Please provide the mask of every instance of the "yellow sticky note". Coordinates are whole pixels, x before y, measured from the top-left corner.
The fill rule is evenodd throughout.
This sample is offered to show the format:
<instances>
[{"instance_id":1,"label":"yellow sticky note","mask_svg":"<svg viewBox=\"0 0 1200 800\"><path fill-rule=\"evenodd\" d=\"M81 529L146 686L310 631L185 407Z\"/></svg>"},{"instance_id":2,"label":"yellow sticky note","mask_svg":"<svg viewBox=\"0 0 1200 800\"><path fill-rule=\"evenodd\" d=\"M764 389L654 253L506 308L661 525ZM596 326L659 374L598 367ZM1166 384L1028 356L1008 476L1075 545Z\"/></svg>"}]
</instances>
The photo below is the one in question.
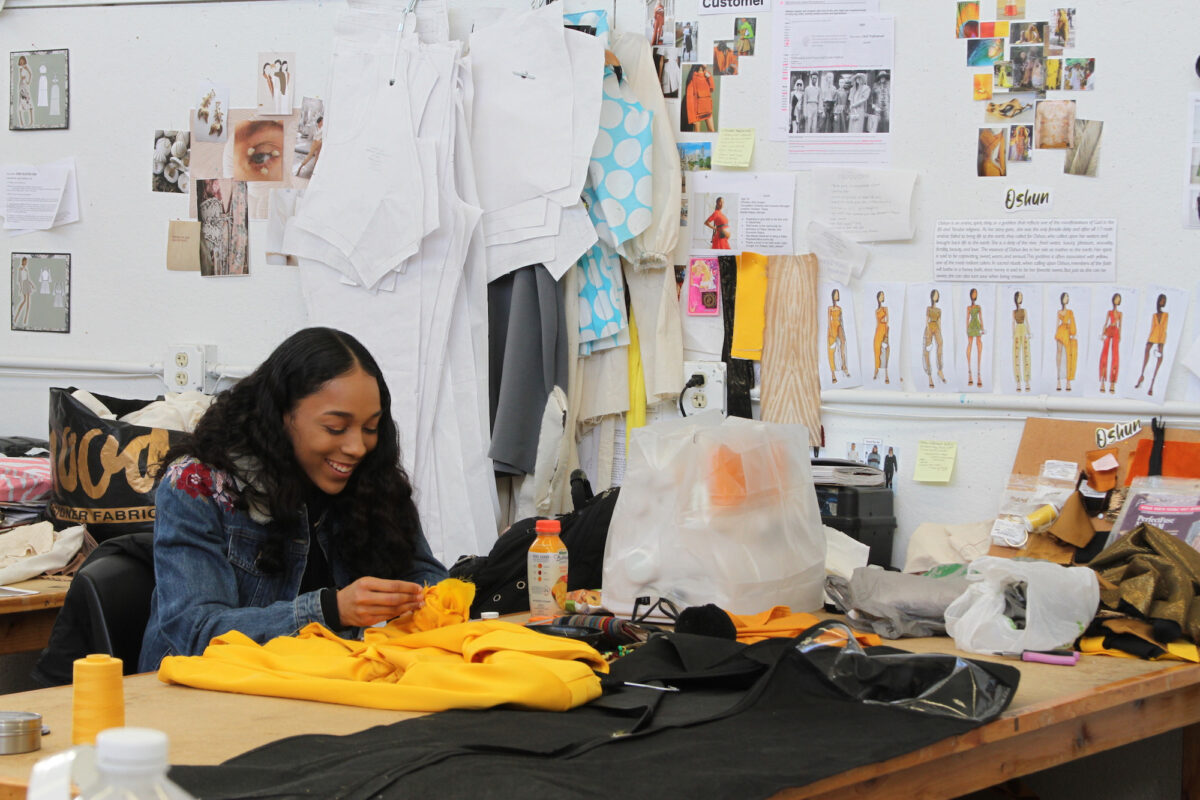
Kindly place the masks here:
<instances>
[{"instance_id":1,"label":"yellow sticky note","mask_svg":"<svg viewBox=\"0 0 1200 800\"><path fill-rule=\"evenodd\" d=\"M746 168L750 166L755 140L755 128L722 128L719 132L713 155L713 163L717 166Z\"/></svg>"},{"instance_id":2,"label":"yellow sticky note","mask_svg":"<svg viewBox=\"0 0 1200 800\"><path fill-rule=\"evenodd\" d=\"M919 444L914 475L914 481L936 483L947 483L952 475L957 451L957 442L950 441L920 440Z\"/></svg>"}]
</instances>

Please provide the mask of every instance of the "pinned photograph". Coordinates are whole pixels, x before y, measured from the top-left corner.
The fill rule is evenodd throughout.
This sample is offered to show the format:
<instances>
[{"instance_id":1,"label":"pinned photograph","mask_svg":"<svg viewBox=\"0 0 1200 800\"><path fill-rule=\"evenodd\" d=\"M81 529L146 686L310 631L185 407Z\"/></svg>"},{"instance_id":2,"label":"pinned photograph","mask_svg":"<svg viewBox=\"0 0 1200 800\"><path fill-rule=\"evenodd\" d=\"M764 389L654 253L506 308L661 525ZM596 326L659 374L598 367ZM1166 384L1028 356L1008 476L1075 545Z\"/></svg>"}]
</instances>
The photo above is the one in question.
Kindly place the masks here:
<instances>
[{"instance_id":1,"label":"pinned photograph","mask_svg":"<svg viewBox=\"0 0 1200 800\"><path fill-rule=\"evenodd\" d=\"M673 44L668 39L668 31L674 31L674 0L651 0L646 6L646 36L651 46Z\"/></svg>"},{"instance_id":2,"label":"pinned photograph","mask_svg":"<svg viewBox=\"0 0 1200 800\"><path fill-rule=\"evenodd\" d=\"M789 81L791 88L789 134L865 133L890 132L890 115L891 103L890 72L886 70L851 71L835 70L791 71Z\"/></svg>"},{"instance_id":3,"label":"pinned photograph","mask_svg":"<svg viewBox=\"0 0 1200 800\"><path fill-rule=\"evenodd\" d=\"M232 177L238 181L281 181L286 173L284 169L285 155L290 156L285 144L285 129L282 121L275 119L257 119L235 122L232 151L233 161Z\"/></svg>"},{"instance_id":4,"label":"pinned photograph","mask_svg":"<svg viewBox=\"0 0 1200 800\"><path fill-rule=\"evenodd\" d=\"M687 283L687 313L694 316L713 316L720 313L719 290L720 292L719 263L717 257L691 257L689 261Z\"/></svg>"},{"instance_id":5,"label":"pinned photograph","mask_svg":"<svg viewBox=\"0 0 1200 800\"><path fill-rule=\"evenodd\" d=\"M1189 182L1193 184L1200 184L1200 147L1193 146L1191 150L1190 166L1189 171Z\"/></svg>"},{"instance_id":6,"label":"pinned photograph","mask_svg":"<svg viewBox=\"0 0 1200 800\"><path fill-rule=\"evenodd\" d=\"M195 108L191 115L191 142L224 143L228 137L227 117L229 110L229 88L206 82L200 85L197 90Z\"/></svg>"},{"instance_id":7,"label":"pinned photograph","mask_svg":"<svg viewBox=\"0 0 1200 800\"><path fill-rule=\"evenodd\" d=\"M755 52L756 32L756 18L748 17L737 17L734 21L734 32L736 39L736 51L739 56L753 56Z\"/></svg>"},{"instance_id":8,"label":"pinned photograph","mask_svg":"<svg viewBox=\"0 0 1200 800\"><path fill-rule=\"evenodd\" d=\"M685 65L684 95L680 104L681 113L680 128L681 132L717 132L717 111L720 88L720 79L712 75L707 64L691 64Z\"/></svg>"},{"instance_id":9,"label":"pinned photograph","mask_svg":"<svg viewBox=\"0 0 1200 800\"><path fill-rule=\"evenodd\" d=\"M654 49L661 59L660 85L665 98L678 98L682 80L679 49L675 47L658 47Z\"/></svg>"},{"instance_id":10,"label":"pinned photograph","mask_svg":"<svg viewBox=\"0 0 1200 800\"><path fill-rule=\"evenodd\" d=\"M311 177L317 163L323 145L324 127L323 101L316 98L305 97L302 101L298 119L296 140L293 159L294 165L293 174L297 177L307 179Z\"/></svg>"},{"instance_id":11,"label":"pinned photograph","mask_svg":"<svg viewBox=\"0 0 1200 800\"><path fill-rule=\"evenodd\" d=\"M11 301L11 331L70 333L70 255L55 253L11 253L12 276L10 293Z\"/></svg>"},{"instance_id":12,"label":"pinned photograph","mask_svg":"<svg viewBox=\"0 0 1200 800\"><path fill-rule=\"evenodd\" d=\"M155 135L152 168L152 190L156 192L173 193L188 193L188 167L190 158L189 131L172 131L156 130Z\"/></svg>"},{"instance_id":13,"label":"pinned photograph","mask_svg":"<svg viewBox=\"0 0 1200 800\"><path fill-rule=\"evenodd\" d=\"M1012 90L1025 90L1044 91L1046 82L1044 46L1038 45L1013 45L1010 49L1010 60L1012 64Z\"/></svg>"},{"instance_id":14,"label":"pinned photograph","mask_svg":"<svg viewBox=\"0 0 1200 800\"><path fill-rule=\"evenodd\" d=\"M1075 119L1074 128L1074 144L1068 149L1064 162L1064 173L1068 174L1095 177L1098 173L1098 165L1103 125L1103 121Z\"/></svg>"},{"instance_id":15,"label":"pinned photograph","mask_svg":"<svg viewBox=\"0 0 1200 800\"><path fill-rule=\"evenodd\" d=\"M1009 40L1011 44L1045 44L1047 22L1013 22L1010 27Z\"/></svg>"},{"instance_id":16,"label":"pinned photograph","mask_svg":"<svg viewBox=\"0 0 1200 800\"><path fill-rule=\"evenodd\" d=\"M993 75L986 73L976 73L973 77L973 97L976 101L989 100L993 97Z\"/></svg>"},{"instance_id":17,"label":"pinned photograph","mask_svg":"<svg viewBox=\"0 0 1200 800\"><path fill-rule=\"evenodd\" d=\"M292 113L294 90L294 75L295 53L265 52L258 54L257 63L261 64L257 80L258 114L263 115L287 115Z\"/></svg>"},{"instance_id":18,"label":"pinned photograph","mask_svg":"<svg viewBox=\"0 0 1200 800\"><path fill-rule=\"evenodd\" d=\"M1046 90L1060 90L1062 87L1062 58L1046 58Z\"/></svg>"},{"instance_id":19,"label":"pinned photograph","mask_svg":"<svg viewBox=\"0 0 1200 800\"><path fill-rule=\"evenodd\" d=\"M971 39L967 41L967 55L966 62L967 66L991 66L1004 59L1004 50L1005 42L1003 38L997 37L988 39Z\"/></svg>"},{"instance_id":20,"label":"pinned photograph","mask_svg":"<svg viewBox=\"0 0 1200 800\"><path fill-rule=\"evenodd\" d=\"M697 44L699 35L699 21L677 21L675 25L675 47L679 49L682 63L696 63Z\"/></svg>"},{"instance_id":21,"label":"pinned photograph","mask_svg":"<svg viewBox=\"0 0 1200 800\"><path fill-rule=\"evenodd\" d=\"M996 15L997 19L1010 20L1024 20L1026 11L1026 0L996 0Z\"/></svg>"},{"instance_id":22,"label":"pinned photograph","mask_svg":"<svg viewBox=\"0 0 1200 800\"><path fill-rule=\"evenodd\" d=\"M195 180L198 201L197 214L201 229L200 253L201 275L206 276L249 275L247 183L226 179Z\"/></svg>"},{"instance_id":23,"label":"pinned photograph","mask_svg":"<svg viewBox=\"0 0 1200 800\"><path fill-rule=\"evenodd\" d=\"M1012 64L1008 61L1002 61L995 64L993 68L993 92L1003 90L1007 91L1012 89Z\"/></svg>"},{"instance_id":24,"label":"pinned photograph","mask_svg":"<svg viewBox=\"0 0 1200 800\"><path fill-rule=\"evenodd\" d=\"M1036 98L1035 93L1015 93L995 99L985 105L985 122L1006 122L1010 123L1021 122L1029 122L1033 120Z\"/></svg>"},{"instance_id":25,"label":"pinned photograph","mask_svg":"<svg viewBox=\"0 0 1200 800\"><path fill-rule=\"evenodd\" d=\"M741 250L735 246L740 202L739 194L734 193L714 194L694 193L692 199L696 204L698 213L703 215L703 222L699 225L693 226L692 245L694 250Z\"/></svg>"},{"instance_id":26,"label":"pinned photograph","mask_svg":"<svg viewBox=\"0 0 1200 800\"><path fill-rule=\"evenodd\" d=\"M65 49L17 51L10 53L10 130L69 129L69 51Z\"/></svg>"},{"instance_id":27,"label":"pinned photograph","mask_svg":"<svg viewBox=\"0 0 1200 800\"><path fill-rule=\"evenodd\" d=\"M1006 128L980 128L978 136L977 172L978 177L1001 177L1007 175L1006 144Z\"/></svg>"},{"instance_id":28,"label":"pinned photograph","mask_svg":"<svg viewBox=\"0 0 1200 800\"><path fill-rule=\"evenodd\" d=\"M738 55L735 49L735 42L731 40L719 40L714 42L713 55L713 74L720 76L730 76L738 74Z\"/></svg>"},{"instance_id":29,"label":"pinned photograph","mask_svg":"<svg viewBox=\"0 0 1200 800\"><path fill-rule=\"evenodd\" d=\"M1063 90L1088 91L1095 89L1094 75L1095 58L1066 58L1063 64Z\"/></svg>"},{"instance_id":30,"label":"pinned photograph","mask_svg":"<svg viewBox=\"0 0 1200 800\"><path fill-rule=\"evenodd\" d=\"M991 38L996 37L1007 38L1010 32L1010 23L1006 21L989 21L987 22L981 22L979 28L979 37L984 38Z\"/></svg>"},{"instance_id":31,"label":"pinned photograph","mask_svg":"<svg viewBox=\"0 0 1200 800\"><path fill-rule=\"evenodd\" d=\"M965 1L957 2L956 27L956 38L965 39L979 37L980 13L978 0Z\"/></svg>"},{"instance_id":32,"label":"pinned photograph","mask_svg":"<svg viewBox=\"0 0 1200 800\"><path fill-rule=\"evenodd\" d=\"M681 163L682 171L702 171L711 169L712 157L712 143L708 141L702 142L677 142Z\"/></svg>"},{"instance_id":33,"label":"pinned photograph","mask_svg":"<svg viewBox=\"0 0 1200 800\"><path fill-rule=\"evenodd\" d=\"M1008 158L1009 162L1028 162L1032 160L1031 156L1033 137L1033 125L1011 125L1009 132L1009 145Z\"/></svg>"},{"instance_id":34,"label":"pinned photograph","mask_svg":"<svg viewBox=\"0 0 1200 800\"><path fill-rule=\"evenodd\" d=\"M1073 48L1075 44L1075 8L1051 8L1047 36L1047 55L1062 55L1064 48Z\"/></svg>"},{"instance_id":35,"label":"pinned photograph","mask_svg":"<svg viewBox=\"0 0 1200 800\"><path fill-rule=\"evenodd\" d=\"M1042 100L1037 102L1035 112L1034 147L1038 149L1064 149L1072 147L1074 143L1074 127L1076 104L1074 100Z\"/></svg>"}]
</instances>

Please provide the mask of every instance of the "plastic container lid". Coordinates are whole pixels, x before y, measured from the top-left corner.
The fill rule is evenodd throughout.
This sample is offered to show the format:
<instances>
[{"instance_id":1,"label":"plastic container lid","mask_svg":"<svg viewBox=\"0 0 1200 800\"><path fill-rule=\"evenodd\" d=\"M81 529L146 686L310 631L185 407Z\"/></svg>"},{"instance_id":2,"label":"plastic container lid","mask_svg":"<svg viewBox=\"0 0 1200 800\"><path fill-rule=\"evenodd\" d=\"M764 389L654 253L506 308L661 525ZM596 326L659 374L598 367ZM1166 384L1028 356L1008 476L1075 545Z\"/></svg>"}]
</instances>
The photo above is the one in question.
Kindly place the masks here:
<instances>
[{"instance_id":1,"label":"plastic container lid","mask_svg":"<svg viewBox=\"0 0 1200 800\"><path fill-rule=\"evenodd\" d=\"M40 749L41 745L42 719L41 715L33 712L11 711L0 711L0 755L24 753Z\"/></svg>"},{"instance_id":2,"label":"plastic container lid","mask_svg":"<svg viewBox=\"0 0 1200 800\"><path fill-rule=\"evenodd\" d=\"M168 738L162 731L146 728L124 727L104 730L96 735L96 755L98 768L110 772L151 772L166 769L168 764Z\"/></svg>"},{"instance_id":3,"label":"plastic container lid","mask_svg":"<svg viewBox=\"0 0 1200 800\"><path fill-rule=\"evenodd\" d=\"M499 612L495 611L486 611L481 613L481 619L499 619Z\"/></svg>"},{"instance_id":4,"label":"plastic container lid","mask_svg":"<svg viewBox=\"0 0 1200 800\"><path fill-rule=\"evenodd\" d=\"M559 520L555 519L540 519L535 522L535 533L539 534L550 533L557 534L561 532L561 524Z\"/></svg>"}]
</instances>

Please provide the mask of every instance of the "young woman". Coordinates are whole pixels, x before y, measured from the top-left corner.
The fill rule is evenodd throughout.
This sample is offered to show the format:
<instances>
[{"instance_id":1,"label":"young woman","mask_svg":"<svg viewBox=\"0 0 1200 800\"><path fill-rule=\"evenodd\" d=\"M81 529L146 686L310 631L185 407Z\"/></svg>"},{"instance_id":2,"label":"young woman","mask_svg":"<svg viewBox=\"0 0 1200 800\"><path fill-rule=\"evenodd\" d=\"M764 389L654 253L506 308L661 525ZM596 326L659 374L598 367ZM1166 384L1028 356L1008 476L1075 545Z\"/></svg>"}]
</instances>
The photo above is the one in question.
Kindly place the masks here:
<instances>
[{"instance_id":1,"label":"young woman","mask_svg":"<svg viewBox=\"0 0 1200 800\"><path fill-rule=\"evenodd\" d=\"M1119 353L1123 315L1119 308L1122 302L1122 297L1120 293L1113 293L1112 298L1112 307L1106 314L1103 328L1101 334L1102 345L1099 364L1100 391L1104 392L1107 381L1109 393L1114 393L1119 373Z\"/></svg>"},{"instance_id":2,"label":"young woman","mask_svg":"<svg viewBox=\"0 0 1200 800\"><path fill-rule=\"evenodd\" d=\"M142 671L156 670L163 656L200 654L213 637L234 629L261 643L316 622L336 631L364 627L411 612L423 604L424 587L446 578L446 569L434 558L422 533L408 478L400 466L397 430L390 412L391 397L376 361L353 336L328 328L308 328L293 334L247 377L219 395L191 434L163 456L157 493L154 550L156 584L140 662Z\"/></svg>"},{"instance_id":3,"label":"young woman","mask_svg":"<svg viewBox=\"0 0 1200 800\"><path fill-rule=\"evenodd\" d=\"M691 126L692 131L699 132L704 131L715 132L712 119L713 113L713 96L715 85L712 77L705 66L701 64L692 66L688 77L685 102L687 124Z\"/></svg>"},{"instance_id":4,"label":"young woman","mask_svg":"<svg viewBox=\"0 0 1200 800\"><path fill-rule=\"evenodd\" d=\"M1071 382L1075 377L1078 350L1076 335L1077 331L1074 313L1068 306L1070 300L1068 292L1063 292L1060 296L1060 309L1057 313L1057 325L1055 333L1057 380L1056 390L1062 390L1064 378L1066 383L1065 389L1071 392Z\"/></svg>"},{"instance_id":5,"label":"young woman","mask_svg":"<svg viewBox=\"0 0 1200 800\"><path fill-rule=\"evenodd\" d=\"M865 128L866 107L871 95L871 88L867 83L865 73L857 73L854 78L854 83L849 95L849 133L863 133Z\"/></svg>"},{"instance_id":6,"label":"young woman","mask_svg":"<svg viewBox=\"0 0 1200 800\"><path fill-rule=\"evenodd\" d=\"M34 121L32 89L32 72L28 64L26 56L22 55L18 57L18 94L17 111L19 124L25 128L32 128Z\"/></svg>"},{"instance_id":7,"label":"young woman","mask_svg":"<svg viewBox=\"0 0 1200 800\"><path fill-rule=\"evenodd\" d=\"M711 249L731 249L729 238L729 222L723 211L724 203L723 197L717 197L714 210L703 224L712 231L711 244Z\"/></svg>"},{"instance_id":8,"label":"young woman","mask_svg":"<svg viewBox=\"0 0 1200 800\"><path fill-rule=\"evenodd\" d=\"M1144 381L1144 374L1153 348L1157 347L1157 360L1147 395L1152 396L1154 384L1163 360L1169 314L1164 310L1167 300L1166 294L1159 294L1156 303L1156 312L1152 317L1150 330L1146 344L1142 369L1138 380L1135 389L1140 388Z\"/></svg>"}]
</instances>

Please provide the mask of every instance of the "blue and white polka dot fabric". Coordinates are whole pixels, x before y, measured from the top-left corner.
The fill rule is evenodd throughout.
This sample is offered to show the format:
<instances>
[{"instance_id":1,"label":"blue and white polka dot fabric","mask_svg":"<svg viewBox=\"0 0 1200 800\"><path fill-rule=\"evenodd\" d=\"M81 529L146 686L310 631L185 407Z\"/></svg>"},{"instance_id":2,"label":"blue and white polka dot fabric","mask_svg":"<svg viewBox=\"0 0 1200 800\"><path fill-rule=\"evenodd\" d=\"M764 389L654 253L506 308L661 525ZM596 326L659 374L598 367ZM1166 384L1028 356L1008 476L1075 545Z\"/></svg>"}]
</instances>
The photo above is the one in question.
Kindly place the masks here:
<instances>
[{"instance_id":1,"label":"blue and white polka dot fabric","mask_svg":"<svg viewBox=\"0 0 1200 800\"><path fill-rule=\"evenodd\" d=\"M606 66L599 130L593 149L584 196L599 236L614 248L648 228L652 219L651 209L653 186L652 167L652 112L643 108L625 84L618 79L612 66Z\"/></svg>"},{"instance_id":2,"label":"blue and white polka dot fabric","mask_svg":"<svg viewBox=\"0 0 1200 800\"><path fill-rule=\"evenodd\" d=\"M583 274L580 282L579 301L580 355L589 355L601 340L614 336L628 325L625 300L625 289L619 260L614 251L602 242L597 242L576 264Z\"/></svg>"},{"instance_id":3,"label":"blue and white polka dot fabric","mask_svg":"<svg viewBox=\"0 0 1200 800\"><path fill-rule=\"evenodd\" d=\"M596 37L602 41L607 49L610 45L610 30L607 11L603 10L592 10L580 12L568 13L563 15L564 23L569 26L585 26L594 28Z\"/></svg>"}]
</instances>

